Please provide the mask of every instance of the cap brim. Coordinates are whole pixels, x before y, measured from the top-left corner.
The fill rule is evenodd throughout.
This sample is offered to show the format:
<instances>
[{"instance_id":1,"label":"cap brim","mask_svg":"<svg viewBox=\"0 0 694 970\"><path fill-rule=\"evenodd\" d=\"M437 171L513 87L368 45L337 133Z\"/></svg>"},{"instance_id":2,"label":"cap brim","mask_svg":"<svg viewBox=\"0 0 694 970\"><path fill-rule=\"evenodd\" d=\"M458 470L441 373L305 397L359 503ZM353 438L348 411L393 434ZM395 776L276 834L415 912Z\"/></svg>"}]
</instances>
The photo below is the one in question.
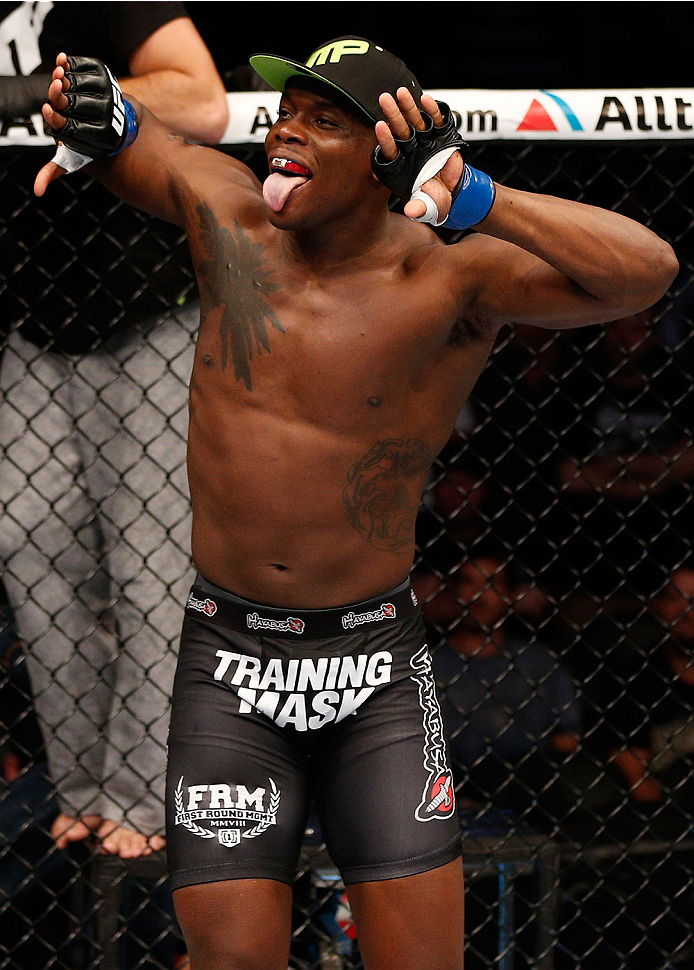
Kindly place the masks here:
<instances>
[{"instance_id":1,"label":"cap brim","mask_svg":"<svg viewBox=\"0 0 694 970\"><path fill-rule=\"evenodd\" d=\"M357 107L362 113L375 122L376 120L368 109L343 88L335 84L319 74L307 68L301 63L272 55L258 54L250 57L250 64L259 75L277 91L284 92L287 82L294 77L309 77L339 92Z\"/></svg>"}]
</instances>

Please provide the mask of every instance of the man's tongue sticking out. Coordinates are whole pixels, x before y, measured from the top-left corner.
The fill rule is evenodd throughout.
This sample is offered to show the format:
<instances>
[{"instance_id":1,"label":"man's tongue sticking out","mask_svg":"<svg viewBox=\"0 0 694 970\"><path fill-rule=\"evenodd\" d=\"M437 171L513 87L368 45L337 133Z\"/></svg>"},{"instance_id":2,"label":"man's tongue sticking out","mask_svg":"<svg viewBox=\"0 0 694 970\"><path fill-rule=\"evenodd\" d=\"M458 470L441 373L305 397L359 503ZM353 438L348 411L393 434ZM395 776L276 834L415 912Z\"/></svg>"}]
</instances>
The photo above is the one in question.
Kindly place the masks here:
<instances>
[{"instance_id":1,"label":"man's tongue sticking out","mask_svg":"<svg viewBox=\"0 0 694 970\"><path fill-rule=\"evenodd\" d=\"M290 194L294 190L308 181L310 176L309 170L299 164L286 159L271 159L271 173L263 184L263 196L268 206L274 211L279 212L284 206Z\"/></svg>"},{"instance_id":2,"label":"man's tongue sticking out","mask_svg":"<svg viewBox=\"0 0 694 970\"><path fill-rule=\"evenodd\" d=\"M284 206L289 196L294 189L307 182L307 178L299 176L289 176L274 172L268 177L263 184L263 197L270 208L274 211L279 212Z\"/></svg>"}]
</instances>

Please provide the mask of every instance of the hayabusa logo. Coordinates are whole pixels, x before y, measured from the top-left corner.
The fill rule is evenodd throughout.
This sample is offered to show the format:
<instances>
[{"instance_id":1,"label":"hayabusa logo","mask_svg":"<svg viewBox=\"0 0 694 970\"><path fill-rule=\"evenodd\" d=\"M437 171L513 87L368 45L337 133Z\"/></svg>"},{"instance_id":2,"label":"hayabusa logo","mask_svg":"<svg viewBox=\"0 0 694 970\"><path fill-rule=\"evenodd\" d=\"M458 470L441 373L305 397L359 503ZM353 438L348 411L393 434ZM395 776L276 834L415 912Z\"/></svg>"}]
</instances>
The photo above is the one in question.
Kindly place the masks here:
<instances>
[{"instance_id":1,"label":"hayabusa logo","mask_svg":"<svg viewBox=\"0 0 694 970\"><path fill-rule=\"evenodd\" d=\"M429 815L437 810L446 811L453 807L454 795L451 772L446 772L435 780L430 790L431 799L424 809L426 815Z\"/></svg>"},{"instance_id":2,"label":"hayabusa logo","mask_svg":"<svg viewBox=\"0 0 694 970\"><path fill-rule=\"evenodd\" d=\"M423 713L424 739L423 754L423 765L427 773L427 778L423 791L422 799L415 812L415 819L423 822L432 820L449 818L455 810L455 798L452 774L447 764L446 745L443 730L443 720L435 689L430 656L426 645L411 658L410 664L415 672L410 678L417 684L419 692L419 700Z\"/></svg>"},{"instance_id":3,"label":"hayabusa logo","mask_svg":"<svg viewBox=\"0 0 694 970\"><path fill-rule=\"evenodd\" d=\"M372 611L368 611L360 614L356 614L352 611L342 616L342 624L344 629L351 629L358 625L381 621L385 619L395 619L397 614L395 606L390 603L383 603L380 608Z\"/></svg>"},{"instance_id":4,"label":"hayabusa logo","mask_svg":"<svg viewBox=\"0 0 694 970\"><path fill-rule=\"evenodd\" d=\"M208 616L214 616L217 611L217 604L212 600L208 598L204 599L198 599L191 593L189 596L187 603L187 608L206 614Z\"/></svg>"},{"instance_id":5,"label":"hayabusa logo","mask_svg":"<svg viewBox=\"0 0 694 970\"><path fill-rule=\"evenodd\" d=\"M271 630L277 632L290 632L299 635L304 633L305 627L304 621L299 618L289 616L286 620L279 620L266 617L262 617L256 612L247 615L247 625L249 629L258 629Z\"/></svg>"}]
</instances>

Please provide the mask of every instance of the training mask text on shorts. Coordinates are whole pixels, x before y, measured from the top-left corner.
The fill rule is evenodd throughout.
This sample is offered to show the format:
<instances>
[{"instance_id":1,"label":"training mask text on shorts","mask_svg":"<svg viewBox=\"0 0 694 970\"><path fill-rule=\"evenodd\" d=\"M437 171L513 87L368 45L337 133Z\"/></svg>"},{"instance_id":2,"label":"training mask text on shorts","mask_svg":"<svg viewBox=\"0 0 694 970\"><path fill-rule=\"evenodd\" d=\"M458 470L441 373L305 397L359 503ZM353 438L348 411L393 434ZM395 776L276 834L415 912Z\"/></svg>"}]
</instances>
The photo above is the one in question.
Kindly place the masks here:
<instances>
[{"instance_id":1,"label":"training mask text on shorts","mask_svg":"<svg viewBox=\"0 0 694 970\"><path fill-rule=\"evenodd\" d=\"M270 718L281 727L290 726L299 731L316 730L333 721L338 722L356 711L379 686L390 683L393 657L389 651L380 651L370 655L307 658L283 660L278 657L268 659L265 663L254 657L222 649L215 651L219 661L213 678L232 688L240 700L239 713L249 713L254 709Z\"/></svg>"}]
</instances>

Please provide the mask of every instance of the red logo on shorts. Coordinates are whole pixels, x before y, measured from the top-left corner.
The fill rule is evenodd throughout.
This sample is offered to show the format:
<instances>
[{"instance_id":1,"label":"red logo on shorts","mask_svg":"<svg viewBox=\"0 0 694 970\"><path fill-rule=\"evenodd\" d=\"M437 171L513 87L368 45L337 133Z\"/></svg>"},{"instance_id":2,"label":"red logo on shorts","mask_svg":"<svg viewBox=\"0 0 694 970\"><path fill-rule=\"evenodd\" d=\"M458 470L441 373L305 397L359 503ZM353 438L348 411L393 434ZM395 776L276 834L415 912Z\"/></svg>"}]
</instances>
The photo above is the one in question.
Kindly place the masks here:
<instances>
[{"instance_id":1,"label":"red logo on shorts","mask_svg":"<svg viewBox=\"0 0 694 970\"><path fill-rule=\"evenodd\" d=\"M191 590L187 602L187 608L200 612L201 612L210 617L216 614L218 608L216 603L212 600L208 598L202 599L196 597Z\"/></svg>"},{"instance_id":2,"label":"red logo on shorts","mask_svg":"<svg viewBox=\"0 0 694 970\"><path fill-rule=\"evenodd\" d=\"M437 778L432 785L430 791L430 799L429 804L425 806L425 811L429 814L435 811L443 812L447 812L452 809L454 802L454 790L450 773L444 773Z\"/></svg>"},{"instance_id":3,"label":"red logo on shorts","mask_svg":"<svg viewBox=\"0 0 694 970\"><path fill-rule=\"evenodd\" d=\"M305 626L304 621L298 618L290 617L289 616L288 621L289 627L293 632L298 633L303 633Z\"/></svg>"},{"instance_id":4,"label":"red logo on shorts","mask_svg":"<svg viewBox=\"0 0 694 970\"><path fill-rule=\"evenodd\" d=\"M396 609L394 605L389 603L382 604L383 617L387 618L394 618L396 615Z\"/></svg>"}]
</instances>

